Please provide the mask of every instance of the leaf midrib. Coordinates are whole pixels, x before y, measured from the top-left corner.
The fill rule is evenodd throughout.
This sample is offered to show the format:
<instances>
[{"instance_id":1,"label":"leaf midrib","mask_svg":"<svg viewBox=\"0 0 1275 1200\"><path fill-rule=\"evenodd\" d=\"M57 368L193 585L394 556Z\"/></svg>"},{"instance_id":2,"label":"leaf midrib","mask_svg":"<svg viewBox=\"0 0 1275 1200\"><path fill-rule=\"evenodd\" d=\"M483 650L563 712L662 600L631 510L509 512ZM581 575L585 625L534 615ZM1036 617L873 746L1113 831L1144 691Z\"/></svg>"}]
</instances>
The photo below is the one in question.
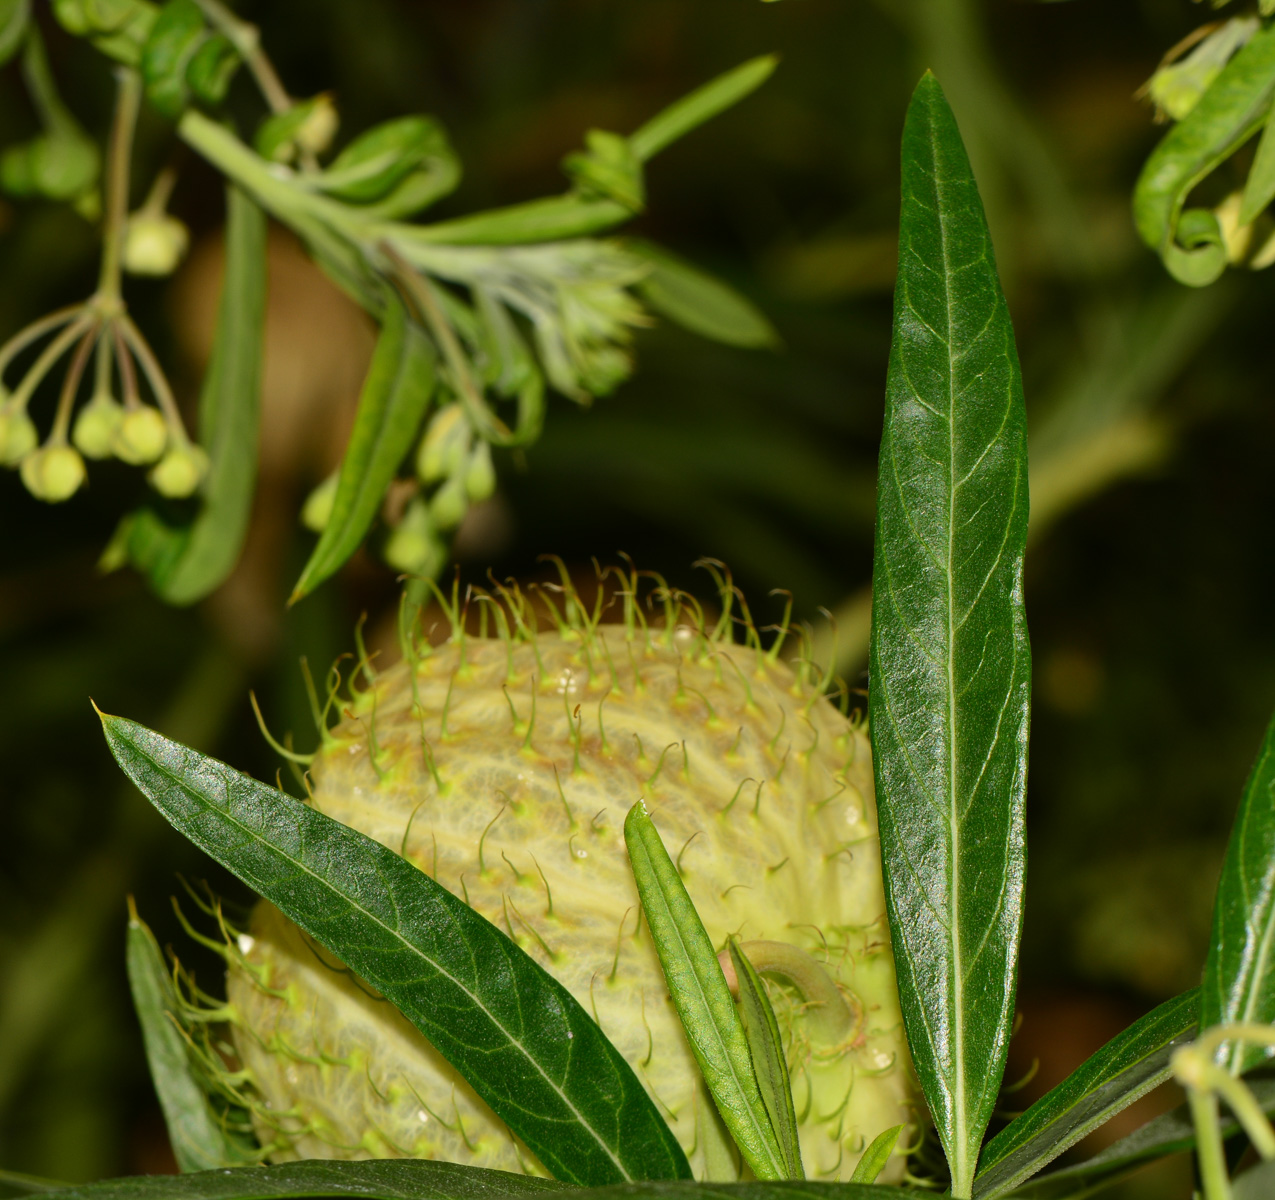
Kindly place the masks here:
<instances>
[{"instance_id":1,"label":"leaf midrib","mask_svg":"<svg viewBox=\"0 0 1275 1200\"><path fill-rule=\"evenodd\" d=\"M954 1049L953 1106L955 1112L953 1181L962 1181L971 1173L968 1166L963 995L964 971L960 934L960 851L961 839L957 785L957 710L954 671L955 656L953 615L955 610L953 571L956 512L955 464L956 460L955 378L956 362L953 355L952 271L944 213L945 209L937 142L931 117L930 138L938 233L944 268L942 284L945 292L946 337L943 342L948 364L947 381L948 397L947 420L949 428L948 493L948 541L946 565L947 599L947 658L949 807L948 818L950 844L949 879L952 918L948 926L952 958L952 1017Z\"/></svg>"},{"instance_id":2,"label":"leaf midrib","mask_svg":"<svg viewBox=\"0 0 1275 1200\"><path fill-rule=\"evenodd\" d=\"M161 763L147 755L147 759L163 775L206 807L211 808L253 840L266 846L327 889L344 899L350 906L390 934L411 952L432 965L436 971L463 992L535 1069L576 1118L583 1128L587 1129L622 1174L625 1182L634 1182L633 1178L606 1142L563 1091L545 1072L539 1063L490 1011L480 998L423 951L339 889L283 850L275 846L231 814L217 808L211 800L203 797Z\"/></svg>"}]
</instances>

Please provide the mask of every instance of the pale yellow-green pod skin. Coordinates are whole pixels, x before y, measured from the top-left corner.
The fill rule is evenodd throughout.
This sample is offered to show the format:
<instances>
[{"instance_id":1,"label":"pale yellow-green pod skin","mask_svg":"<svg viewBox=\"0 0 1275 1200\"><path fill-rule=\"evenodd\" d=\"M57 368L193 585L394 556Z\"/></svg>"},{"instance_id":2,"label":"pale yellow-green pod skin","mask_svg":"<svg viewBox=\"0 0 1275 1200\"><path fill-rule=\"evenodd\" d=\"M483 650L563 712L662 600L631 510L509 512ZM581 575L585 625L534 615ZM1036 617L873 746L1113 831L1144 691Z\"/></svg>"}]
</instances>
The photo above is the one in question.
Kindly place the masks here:
<instances>
[{"instance_id":1,"label":"pale yellow-green pod skin","mask_svg":"<svg viewBox=\"0 0 1275 1200\"><path fill-rule=\"evenodd\" d=\"M772 975L766 978L786 1044L808 1178L848 1180L866 1143L887 1127L915 1123L914 1094L888 941L869 750L865 730L762 650L719 642L699 631L596 626L590 631L450 642L419 661L414 675L402 666L384 672L336 730L312 766L315 807L397 850L496 924L572 991L636 1071L687 1151L698 1179L737 1175L670 999L639 904L621 832L626 811L643 797L715 945L728 937L788 943L805 951L833 980L852 1017L840 1038L822 1043L796 989ZM257 1128L276 1159L413 1154L512 1170L541 1171L530 1155L410 1024L265 905L256 914L228 983L236 1046L262 1103ZM896 1152L879 1181L900 1180L905 1160Z\"/></svg>"}]
</instances>

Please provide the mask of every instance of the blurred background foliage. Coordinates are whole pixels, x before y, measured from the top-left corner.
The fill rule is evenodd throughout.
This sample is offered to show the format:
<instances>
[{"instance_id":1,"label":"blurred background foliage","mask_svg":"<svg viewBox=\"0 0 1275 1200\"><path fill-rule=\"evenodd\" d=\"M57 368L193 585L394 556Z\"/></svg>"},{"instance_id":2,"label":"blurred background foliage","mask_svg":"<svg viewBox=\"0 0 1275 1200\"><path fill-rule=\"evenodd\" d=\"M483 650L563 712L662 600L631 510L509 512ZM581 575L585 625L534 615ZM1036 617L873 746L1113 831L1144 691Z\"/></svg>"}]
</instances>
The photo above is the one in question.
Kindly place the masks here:
<instances>
[{"instance_id":1,"label":"blurred background foliage","mask_svg":"<svg viewBox=\"0 0 1275 1200\"><path fill-rule=\"evenodd\" d=\"M1034 1076L1006 1104L1020 1108L1139 1012L1199 979L1217 870L1239 789L1275 694L1275 485L1270 316L1275 276L1237 272L1203 292L1179 287L1136 239L1128 210L1131 184L1160 131L1136 93L1166 49L1209 16L1189 0L877 0L641 0L274 0L244 5L294 95L334 88L347 131L405 112L434 112L447 124L467 174L438 217L557 191L560 161L590 125L629 131L665 102L749 56L778 50L782 68L756 96L666 153L649 171L650 212L633 227L727 278L771 315L785 343L777 353L730 350L661 324L640 336L636 379L585 412L554 396L543 439L524 454L498 456L499 495L471 511L456 546L463 577L540 575L549 550L585 574L620 551L694 589L699 555L725 559L764 617L781 611L770 589L791 589L799 618L835 612L839 638L817 634L818 648L862 688L876 452L889 336L901 116L920 69L933 67L947 90L975 159L1018 332L1033 427L1033 541L1026 584L1037 671L1029 806L1031 853L1016 1069ZM0 1165L70 1180L172 1168L122 970L126 894L213 986L218 963L191 950L168 906L178 871L242 897L124 786L103 745L87 697L270 779L279 765L256 729L246 694L255 688L271 725L309 746L298 655L321 667L347 648L359 613L384 630L397 595L388 571L364 557L291 611L283 602L313 539L295 520L301 498L337 461L373 338L364 317L319 277L285 234L272 239L262 473L249 548L231 581L194 610L167 609L130 573L99 576L94 564L118 517L140 498L137 473L105 467L69 504L35 503L8 471L0 480ZM221 188L213 173L187 157L172 208L194 227L197 248L174 280L131 283L131 304L191 399L210 340L220 267ZM92 229L63 207L0 207L0 327L5 333L92 288L97 250ZM54 68L73 111L99 137L110 119L111 73L89 48L46 27ZM0 145L29 136L35 120L13 67L0 76ZM138 190L170 150L167 127L152 113L142 123ZM1176 1195L1172 1164L1125 1195Z\"/></svg>"}]
</instances>

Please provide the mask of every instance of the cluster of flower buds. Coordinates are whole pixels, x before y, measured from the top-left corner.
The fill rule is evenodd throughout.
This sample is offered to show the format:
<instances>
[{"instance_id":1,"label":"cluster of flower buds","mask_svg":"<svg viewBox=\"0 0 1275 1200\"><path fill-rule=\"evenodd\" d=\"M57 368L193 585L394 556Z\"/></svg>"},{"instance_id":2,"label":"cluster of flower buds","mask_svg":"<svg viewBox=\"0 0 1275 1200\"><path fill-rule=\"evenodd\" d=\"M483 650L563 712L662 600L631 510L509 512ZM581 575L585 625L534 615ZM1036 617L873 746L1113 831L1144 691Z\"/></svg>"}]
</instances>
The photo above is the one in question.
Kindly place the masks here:
<instances>
[{"instance_id":1,"label":"cluster of flower buds","mask_svg":"<svg viewBox=\"0 0 1275 1200\"><path fill-rule=\"evenodd\" d=\"M96 300L50 315L20 331L0 351L0 375L18 354L48 333L55 333L13 392L0 391L0 464L18 468L23 484L34 497L51 504L67 500L83 486L87 477L85 460L115 458L132 465L149 466L148 482L162 495L172 498L188 497L198 489L208 469L207 455L188 438L168 386L151 351L131 321L119 310ZM43 442L27 409L33 394L58 360L69 351L70 358L51 430ZM93 394L71 419L87 363L95 350L97 358ZM138 365L154 392L158 407L143 402L138 389ZM116 365L123 391L123 401L116 400L112 385Z\"/></svg>"}]
</instances>

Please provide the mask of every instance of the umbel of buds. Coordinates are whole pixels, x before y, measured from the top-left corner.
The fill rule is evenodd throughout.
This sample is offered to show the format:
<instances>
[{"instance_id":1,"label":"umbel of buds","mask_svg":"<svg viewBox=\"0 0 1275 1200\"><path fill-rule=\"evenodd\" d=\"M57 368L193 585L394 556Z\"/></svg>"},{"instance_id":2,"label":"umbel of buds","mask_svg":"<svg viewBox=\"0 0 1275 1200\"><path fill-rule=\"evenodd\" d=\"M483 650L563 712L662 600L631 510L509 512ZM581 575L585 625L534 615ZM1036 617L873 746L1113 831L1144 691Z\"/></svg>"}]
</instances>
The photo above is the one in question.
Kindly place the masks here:
<instances>
[{"instance_id":1,"label":"umbel of buds","mask_svg":"<svg viewBox=\"0 0 1275 1200\"><path fill-rule=\"evenodd\" d=\"M636 1071L704 1179L737 1178L739 1167L682 1031L640 906L622 835L623 814L639 795L651 809L710 936L719 947L739 936L767 983L789 1061L804 1160L811 1179L847 1180L868 1142L889 1127L913 1122L913 1087L894 976L880 866L869 744L863 727L832 704L808 669L790 670L743 619L745 645L730 640L740 602L725 581L717 619L666 589L657 589L651 621L637 600L637 573L621 580L623 623L607 626L571 590L546 588L538 605L514 588L473 599L495 637L474 637L454 608L452 639L436 649L407 645L407 662L372 677L311 763L314 807L393 848L492 921L570 989ZM228 1008L240 1069L232 1076L270 1158L426 1157L541 1174L541 1166L413 1026L265 902L242 934L229 938ZM907 1136L880 1178L902 1178ZM537 613L553 609L552 630L537 630Z\"/></svg>"}]
</instances>

